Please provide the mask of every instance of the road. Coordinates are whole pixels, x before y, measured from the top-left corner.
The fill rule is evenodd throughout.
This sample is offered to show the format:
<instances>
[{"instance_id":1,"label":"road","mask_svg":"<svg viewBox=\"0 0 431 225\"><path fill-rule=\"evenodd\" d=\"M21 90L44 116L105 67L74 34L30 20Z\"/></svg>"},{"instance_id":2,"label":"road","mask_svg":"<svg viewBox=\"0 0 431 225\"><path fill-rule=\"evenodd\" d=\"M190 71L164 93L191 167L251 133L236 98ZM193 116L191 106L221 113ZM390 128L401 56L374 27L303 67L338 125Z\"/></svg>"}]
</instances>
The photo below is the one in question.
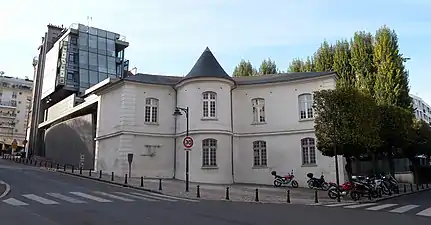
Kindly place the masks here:
<instances>
[{"instance_id":1,"label":"road","mask_svg":"<svg viewBox=\"0 0 431 225\"><path fill-rule=\"evenodd\" d=\"M381 221L393 225L413 224L418 225L430 225L431 218L412 215L403 215L361 210L347 210L342 208L317 206L286 204L237 203L218 201L189 201L185 199L173 198L110 185L90 180L44 170L7 161L0 160L0 179L10 184L11 192L0 200L0 225L7 225L97 225L139 225L143 224L162 225L199 225L203 224L214 225L260 225L264 224L303 225L315 224L328 225L346 225L381 224Z\"/></svg>"}]
</instances>

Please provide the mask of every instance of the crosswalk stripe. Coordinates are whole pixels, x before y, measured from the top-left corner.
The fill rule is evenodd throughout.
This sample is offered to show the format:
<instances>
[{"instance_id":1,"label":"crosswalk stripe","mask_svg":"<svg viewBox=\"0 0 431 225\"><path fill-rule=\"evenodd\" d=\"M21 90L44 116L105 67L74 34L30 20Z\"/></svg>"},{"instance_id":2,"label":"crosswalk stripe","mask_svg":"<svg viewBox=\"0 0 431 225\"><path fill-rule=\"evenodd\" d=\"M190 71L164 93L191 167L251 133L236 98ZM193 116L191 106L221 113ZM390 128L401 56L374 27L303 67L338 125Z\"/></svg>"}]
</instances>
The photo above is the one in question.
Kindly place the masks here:
<instances>
[{"instance_id":1,"label":"crosswalk stripe","mask_svg":"<svg viewBox=\"0 0 431 225\"><path fill-rule=\"evenodd\" d=\"M355 208L365 207L375 205L378 203L366 203L364 204L360 204L345 206L344 208L354 209Z\"/></svg>"},{"instance_id":2,"label":"crosswalk stripe","mask_svg":"<svg viewBox=\"0 0 431 225\"><path fill-rule=\"evenodd\" d=\"M48 195L52 197L60 199L67 202L80 204L81 203L85 203L84 201L73 198L59 193L45 193Z\"/></svg>"},{"instance_id":3,"label":"crosswalk stripe","mask_svg":"<svg viewBox=\"0 0 431 225\"><path fill-rule=\"evenodd\" d=\"M365 209L368 210L375 211L391 207L398 205L396 204L381 204L383 205L378 205L373 207L367 208Z\"/></svg>"},{"instance_id":4,"label":"crosswalk stripe","mask_svg":"<svg viewBox=\"0 0 431 225\"><path fill-rule=\"evenodd\" d=\"M123 195L129 197L143 200L153 202L157 201L159 200L147 198L140 196L133 195L125 193L119 192L114 192L117 194Z\"/></svg>"},{"instance_id":5,"label":"crosswalk stripe","mask_svg":"<svg viewBox=\"0 0 431 225\"><path fill-rule=\"evenodd\" d=\"M28 205L27 203L20 201L14 198L9 198L2 201L4 202L11 205L17 206L21 206Z\"/></svg>"},{"instance_id":6,"label":"crosswalk stripe","mask_svg":"<svg viewBox=\"0 0 431 225\"><path fill-rule=\"evenodd\" d=\"M160 200L167 201L176 202L177 200L170 199L166 198L163 198L155 196L148 195L141 193L135 192L130 193L132 194L145 197L152 198Z\"/></svg>"},{"instance_id":7,"label":"crosswalk stripe","mask_svg":"<svg viewBox=\"0 0 431 225\"><path fill-rule=\"evenodd\" d=\"M197 202L199 201L197 200L190 199L184 198L183 198L172 196L165 195L154 193L152 193L148 195L155 196L156 196L172 199L184 201Z\"/></svg>"},{"instance_id":8,"label":"crosswalk stripe","mask_svg":"<svg viewBox=\"0 0 431 225\"><path fill-rule=\"evenodd\" d=\"M22 195L22 196L27 198L38 202L44 204L59 204L58 202L48 199L32 194L24 194L26 195Z\"/></svg>"},{"instance_id":9,"label":"crosswalk stripe","mask_svg":"<svg viewBox=\"0 0 431 225\"><path fill-rule=\"evenodd\" d=\"M80 192L70 192L70 193L75 195L81 197L92 200L99 202L103 202L107 203L108 202L113 202L110 200L104 199L102 198L87 194Z\"/></svg>"},{"instance_id":10,"label":"crosswalk stripe","mask_svg":"<svg viewBox=\"0 0 431 225\"><path fill-rule=\"evenodd\" d=\"M341 203L337 204L325 205L323 206L330 207L334 207L345 206L357 204L358 203Z\"/></svg>"},{"instance_id":11,"label":"crosswalk stripe","mask_svg":"<svg viewBox=\"0 0 431 225\"><path fill-rule=\"evenodd\" d=\"M419 207L419 205L406 205L401 207L388 211L394 213L403 213L415 208Z\"/></svg>"},{"instance_id":12,"label":"crosswalk stripe","mask_svg":"<svg viewBox=\"0 0 431 225\"><path fill-rule=\"evenodd\" d=\"M100 195L101 195L115 199L116 199L129 202L133 202L135 200L127 198L126 198L119 196L103 192L97 191L93 192L96 193Z\"/></svg>"},{"instance_id":13,"label":"crosswalk stripe","mask_svg":"<svg viewBox=\"0 0 431 225\"><path fill-rule=\"evenodd\" d=\"M423 216L431 217L431 207L429 208L428 208L416 214L416 215Z\"/></svg>"}]
</instances>

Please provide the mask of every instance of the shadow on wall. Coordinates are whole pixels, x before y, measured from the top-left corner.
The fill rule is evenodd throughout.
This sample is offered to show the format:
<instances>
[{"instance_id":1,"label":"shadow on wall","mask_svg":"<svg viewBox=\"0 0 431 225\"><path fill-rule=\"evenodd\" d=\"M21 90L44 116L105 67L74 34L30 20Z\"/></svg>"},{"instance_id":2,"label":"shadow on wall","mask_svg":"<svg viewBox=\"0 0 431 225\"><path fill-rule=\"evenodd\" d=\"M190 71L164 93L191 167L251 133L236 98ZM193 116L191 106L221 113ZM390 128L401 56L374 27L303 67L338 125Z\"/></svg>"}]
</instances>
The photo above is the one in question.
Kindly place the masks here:
<instances>
[{"instance_id":1,"label":"shadow on wall","mask_svg":"<svg viewBox=\"0 0 431 225\"><path fill-rule=\"evenodd\" d=\"M55 125L46 130L45 135L45 156L57 163L64 164L74 165L76 168L83 167L83 169L94 169L94 135L93 131L94 126L92 114L88 114L80 117L73 118Z\"/></svg>"}]
</instances>

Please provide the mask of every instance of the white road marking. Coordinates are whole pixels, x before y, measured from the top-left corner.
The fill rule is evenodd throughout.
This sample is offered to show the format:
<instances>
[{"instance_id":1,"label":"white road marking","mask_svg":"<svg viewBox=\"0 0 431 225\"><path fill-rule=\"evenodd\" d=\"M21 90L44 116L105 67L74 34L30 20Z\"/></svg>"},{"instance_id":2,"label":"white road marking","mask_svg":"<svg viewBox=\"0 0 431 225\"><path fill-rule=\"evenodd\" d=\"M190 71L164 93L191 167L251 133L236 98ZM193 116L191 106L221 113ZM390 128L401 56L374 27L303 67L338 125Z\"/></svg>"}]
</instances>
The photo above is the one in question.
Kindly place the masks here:
<instances>
[{"instance_id":1,"label":"white road marking","mask_svg":"<svg viewBox=\"0 0 431 225\"><path fill-rule=\"evenodd\" d=\"M100 195L101 195L115 199L129 202L133 202L135 200L131 199L130 199L119 196L107 193L98 191L93 192L96 193Z\"/></svg>"},{"instance_id":2,"label":"white road marking","mask_svg":"<svg viewBox=\"0 0 431 225\"><path fill-rule=\"evenodd\" d=\"M406 205L401 207L388 211L394 213L403 213L415 208L419 207L419 205Z\"/></svg>"},{"instance_id":3,"label":"white road marking","mask_svg":"<svg viewBox=\"0 0 431 225\"><path fill-rule=\"evenodd\" d=\"M176 202L177 200L170 199L158 197L156 196L147 195L142 193L134 192L130 193L132 194L145 197L152 198L164 201L167 201Z\"/></svg>"},{"instance_id":4,"label":"white road marking","mask_svg":"<svg viewBox=\"0 0 431 225\"><path fill-rule=\"evenodd\" d=\"M55 198L57 198L67 202L73 203L77 203L77 204L81 203L85 203L84 201L73 198L59 193L46 193L46 194Z\"/></svg>"},{"instance_id":5,"label":"white road marking","mask_svg":"<svg viewBox=\"0 0 431 225\"><path fill-rule=\"evenodd\" d=\"M26 195L22 195L22 196L27 198L38 202L44 204L51 204L49 205L55 204L59 204L59 203L52 200L48 199L32 194L24 194Z\"/></svg>"},{"instance_id":6,"label":"white road marking","mask_svg":"<svg viewBox=\"0 0 431 225\"><path fill-rule=\"evenodd\" d=\"M323 206L329 207L333 207L344 206L358 204L356 203L341 203L337 204L325 205Z\"/></svg>"},{"instance_id":7,"label":"white road marking","mask_svg":"<svg viewBox=\"0 0 431 225\"><path fill-rule=\"evenodd\" d=\"M359 204L346 206L343 208L348 208L352 209L357 208L370 206L378 204L376 203L366 203L364 204Z\"/></svg>"},{"instance_id":8,"label":"white road marking","mask_svg":"<svg viewBox=\"0 0 431 225\"><path fill-rule=\"evenodd\" d=\"M172 196L165 195L154 193L148 193L148 195L155 196L156 196L172 199L184 201L197 202L199 201L197 200L190 199L184 198L183 198Z\"/></svg>"},{"instance_id":9,"label":"white road marking","mask_svg":"<svg viewBox=\"0 0 431 225\"><path fill-rule=\"evenodd\" d=\"M143 200L147 201L151 201L154 202L159 200L153 199L152 199L140 196L133 195L125 193L119 192L114 192L117 194L123 195L129 197Z\"/></svg>"},{"instance_id":10,"label":"white road marking","mask_svg":"<svg viewBox=\"0 0 431 225\"><path fill-rule=\"evenodd\" d=\"M423 216L431 217L431 207L429 208L428 208L416 214L416 215Z\"/></svg>"},{"instance_id":11,"label":"white road marking","mask_svg":"<svg viewBox=\"0 0 431 225\"><path fill-rule=\"evenodd\" d=\"M87 194L80 192L70 192L71 194L81 197L92 200L94 201L107 203L108 202L113 202L110 200L104 199L102 198Z\"/></svg>"},{"instance_id":12,"label":"white road marking","mask_svg":"<svg viewBox=\"0 0 431 225\"><path fill-rule=\"evenodd\" d=\"M20 201L14 198L9 198L2 201L4 202L11 205L17 206L21 206L28 205L27 203Z\"/></svg>"},{"instance_id":13,"label":"white road marking","mask_svg":"<svg viewBox=\"0 0 431 225\"><path fill-rule=\"evenodd\" d=\"M398 205L396 204L381 204L383 205L378 205L373 207L367 208L365 209L368 210L375 211L391 207Z\"/></svg>"}]
</instances>

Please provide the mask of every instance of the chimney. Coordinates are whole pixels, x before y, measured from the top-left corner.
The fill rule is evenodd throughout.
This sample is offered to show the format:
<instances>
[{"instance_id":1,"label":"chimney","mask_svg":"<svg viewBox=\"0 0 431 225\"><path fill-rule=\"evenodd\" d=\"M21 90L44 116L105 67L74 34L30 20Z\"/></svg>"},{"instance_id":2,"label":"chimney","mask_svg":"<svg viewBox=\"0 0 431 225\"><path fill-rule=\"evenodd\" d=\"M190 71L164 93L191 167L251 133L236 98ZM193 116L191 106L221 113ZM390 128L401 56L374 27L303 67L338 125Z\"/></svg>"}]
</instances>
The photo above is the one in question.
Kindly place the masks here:
<instances>
[{"instance_id":1,"label":"chimney","mask_svg":"<svg viewBox=\"0 0 431 225\"><path fill-rule=\"evenodd\" d=\"M137 71L137 67L133 67L130 71L133 75L136 75Z\"/></svg>"}]
</instances>

